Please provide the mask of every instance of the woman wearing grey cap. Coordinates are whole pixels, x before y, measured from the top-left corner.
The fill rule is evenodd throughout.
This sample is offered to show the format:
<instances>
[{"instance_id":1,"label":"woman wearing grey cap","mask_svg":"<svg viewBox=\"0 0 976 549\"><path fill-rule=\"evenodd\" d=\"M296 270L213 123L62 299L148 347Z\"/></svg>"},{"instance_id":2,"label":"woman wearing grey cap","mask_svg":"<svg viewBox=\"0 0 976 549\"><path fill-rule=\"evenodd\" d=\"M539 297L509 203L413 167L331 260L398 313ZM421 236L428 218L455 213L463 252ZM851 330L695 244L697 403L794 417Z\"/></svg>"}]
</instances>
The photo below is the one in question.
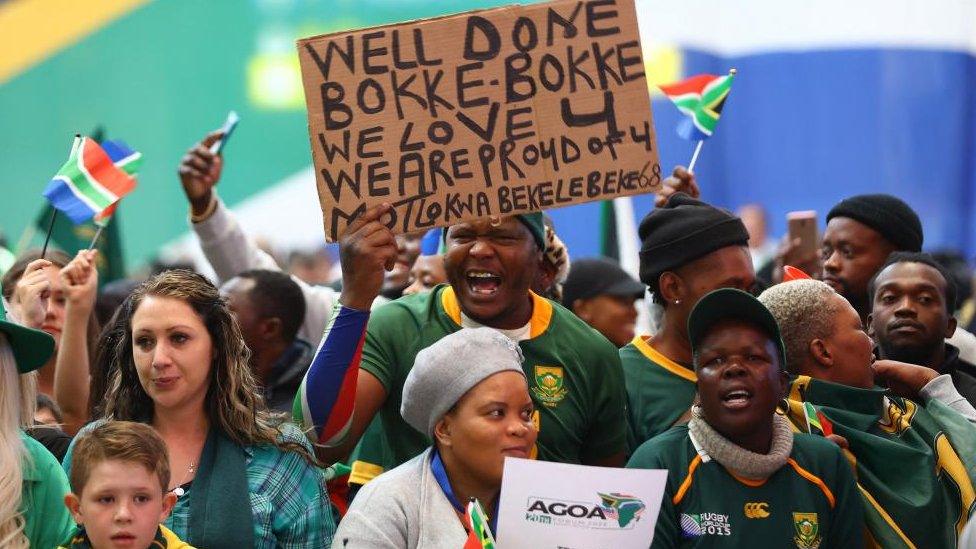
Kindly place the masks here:
<instances>
[{"instance_id":1,"label":"woman wearing grey cap","mask_svg":"<svg viewBox=\"0 0 976 549\"><path fill-rule=\"evenodd\" d=\"M487 514L493 533L505 457L532 458L538 432L532 421L533 407L522 365L521 350L509 338L490 328L462 329L445 337L419 353L404 385L401 412L408 424L432 438L435 444L419 456L376 478L360 491L340 525L335 537L334 548L459 548L467 538L465 511L469 498L477 498Z\"/></svg>"}]
</instances>

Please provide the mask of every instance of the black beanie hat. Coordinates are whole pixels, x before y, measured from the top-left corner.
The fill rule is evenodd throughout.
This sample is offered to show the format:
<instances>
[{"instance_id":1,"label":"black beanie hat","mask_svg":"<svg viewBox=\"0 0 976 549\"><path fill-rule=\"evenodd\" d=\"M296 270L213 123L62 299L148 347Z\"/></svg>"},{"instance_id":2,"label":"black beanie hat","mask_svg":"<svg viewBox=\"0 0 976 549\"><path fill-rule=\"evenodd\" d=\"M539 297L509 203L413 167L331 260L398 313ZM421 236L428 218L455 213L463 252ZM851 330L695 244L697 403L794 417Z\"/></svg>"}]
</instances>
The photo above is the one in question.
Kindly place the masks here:
<instances>
[{"instance_id":1,"label":"black beanie hat","mask_svg":"<svg viewBox=\"0 0 976 549\"><path fill-rule=\"evenodd\" d=\"M827 216L827 222L836 217L847 217L862 223L877 231L900 251L920 252L923 244L923 230L919 217L911 207L899 198L886 194L865 194L851 197L843 200L831 209Z\"/></svg>"},{"instance_id":2,"label":"black beanie hat","mask_svg":"<svg viewBox=\"0 0 976 549\"><path fill-rule=\"evenodd\" d=\"M673 194L664 206L653 210L640 222L639 233L642 243L640 254L640 280L654 288L661 273L681 266L721 248L734 245L743 246L748 245L748 232L740 219L726 210L720 209L681 193Z\"/></svg>"}]
</instances>

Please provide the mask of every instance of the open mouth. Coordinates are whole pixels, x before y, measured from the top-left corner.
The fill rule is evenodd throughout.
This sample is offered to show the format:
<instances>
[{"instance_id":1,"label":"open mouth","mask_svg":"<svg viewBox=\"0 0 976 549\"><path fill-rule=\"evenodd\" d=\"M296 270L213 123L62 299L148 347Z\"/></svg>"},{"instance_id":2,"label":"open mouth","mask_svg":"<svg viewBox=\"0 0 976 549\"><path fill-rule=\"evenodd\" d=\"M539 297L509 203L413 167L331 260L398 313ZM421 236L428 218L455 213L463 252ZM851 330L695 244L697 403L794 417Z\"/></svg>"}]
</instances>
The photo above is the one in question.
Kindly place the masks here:
<instances>
[{"instance_id":1,"label":"open mouth","mask_svg":"<svg viewBox=\"0 0 976 549\"><path fill-rule=\"evenodd\" d=\"M736 410L748 407L751 403L752 393L746 390L741 389L739 390L734 390L725 394L722 398L724 406L728 409Z\"/></svg>"},{"instance_id":2,"label":"open mouth","mask_svg":"<svg viewBox=\"0 0 976 549\"><path fill-rule=\"evenodd\" d=\"M472 270L467 272L466 277L466 281L472 294L486 296L494 296L499 290L502 280L500 276L494 273L487 271Z\"/></svg>"}]
</instances>

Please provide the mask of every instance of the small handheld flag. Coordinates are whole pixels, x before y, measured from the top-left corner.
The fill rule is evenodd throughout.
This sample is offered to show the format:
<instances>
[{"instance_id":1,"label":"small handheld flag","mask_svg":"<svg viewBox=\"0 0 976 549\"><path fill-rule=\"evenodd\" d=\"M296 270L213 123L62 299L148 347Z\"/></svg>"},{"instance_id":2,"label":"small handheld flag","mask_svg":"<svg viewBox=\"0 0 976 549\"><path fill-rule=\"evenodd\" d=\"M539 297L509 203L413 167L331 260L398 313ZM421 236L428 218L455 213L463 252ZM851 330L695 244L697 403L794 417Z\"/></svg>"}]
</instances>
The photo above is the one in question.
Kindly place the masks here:
<instances>
[{"instance_id":1,"label":"small handheld flag","mask_svg":"<svg viewBox=\"0 0 976 549\"><path fill-rule=\"evenodd\" d=\"M814 406L808 402L803 402L804 412L808 427L808 432L812 434L819 434L825 436L833 435L833 427L831 422Z\"/></svg>"},{"instance_id":2,"label":"small handheld flag","mask_svg":"<svg viewBox=\"0 0 976 549\"><path fill-rule=\"evenodd\" d=\"M48 228L41 254L41 259L46 258L46 253L57 218L58 209L53 207ZM82 142L81 134L76 134L73 140L69 155L69 160L75 156Z\"/></svg>"},{"instance_id":3,"label":"small handheld flag","mask_svg":"<svg viewBox=\"0 0 976 549\"><path fill-rule=\"evenodd\" d=\"M480 504L475 498L472 497L467 507L466 517L469 528L470 527L469 535L462 549L495 549L495 541L489 527L487 518Z\"/></svg>"},{"instance_id":4,"label":"small handheld flag","mask_svg":"<svg viewBox=\"0 0 976 549\"><path fill-rule=\"evenodd\" d=\"M134 178L135 178L142 164L142 154L133 150L121 140L108 140L100 144L115 166ZM89 251L94 248L104 228L108 225L120 202L120 199L94 216L92 221L98 227L89 247Z\"/></svg>"},{"instance_id":5,"label":"small handheld flag","mask_svg":"<svg viewBox=\"0 0 976 549\"><path fill-rule=\"evenodd\" d=\"M680 82L659 87L682 113L689 117L678 129L679 136L689 140L703 140L709 138L713 133L731 88L732 82L737 72L733 68L728 75L721 76L708 74L697 75Z\"/></svg>"},{"instance_id":6,"label":"small handheld flag","mask_svg":"<svg viewBox=\"0 0 976 549\"><path fill-rule=\"evenodd\" d=\"M692 173L704 140L710 137L714 131L729 93L737 70L731 69L728 75L722 76L707 74L697 75L677 83L659 86L661 90L687 118L680 123L677 129L679 135L685 139L698 141L688 171Z\"/></svg>"},{"instance_id":7,"label":"small handheld flag","mask_svg":"<svg viewBox=\"0 0 976 549\"><path fill-rule=\"evenodd\" d=\"M95 142L88 138L82 138L80 144L50 182L43 193L54 208L64 213L76 224L89 220L116 202L135 187L135 180L122 170L116 167L106 152Z\"/></svg>"},{"instance_id":8,"label":"small handheld flag","mask_svg":"<svg viewBox=\"0 0 976 549\"><path fill-rule=\"evenodd\" d=\"M137 176L139 170L142 164L142 154L131 149L122 140L110 140L102 143L101 146L115 166L133 178ZM93 217L94 223L100 227L107 225L111 217L114 213L118 205L117 201Z\"/></svg>"}]
</instances>

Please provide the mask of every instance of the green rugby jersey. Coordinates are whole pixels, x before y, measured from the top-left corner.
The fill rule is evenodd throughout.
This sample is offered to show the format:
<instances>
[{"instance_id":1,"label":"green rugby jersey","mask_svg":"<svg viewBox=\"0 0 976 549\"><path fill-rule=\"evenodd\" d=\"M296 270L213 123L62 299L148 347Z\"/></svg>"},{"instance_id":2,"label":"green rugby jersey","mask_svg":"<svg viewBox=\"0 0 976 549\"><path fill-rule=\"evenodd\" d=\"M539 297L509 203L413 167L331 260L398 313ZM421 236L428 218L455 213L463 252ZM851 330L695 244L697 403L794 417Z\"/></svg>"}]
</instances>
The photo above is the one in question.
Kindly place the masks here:
<instances>
[{"instance_id":1,"label":"green rugby jersey","mask_svg":"<svg viewBox=\"0 0 976 549\"><path fill-rule=\"evenodd\" d=\"M627 468L668 469L668 477L664 497L651 548L757 547L814 549L861 548L864 525L862 505L857 494L850 466L836 445L822 438L804 434L796 434L790 457L785 465L766 480L755 481L736 476L715 461L701 455L692 440L687 426L679 426L643 444L630 459Z\"/></svg>"},{"instance_id":2,"label":"green rugby jersey","mask_svg":"<svg viewBox=\"0 0 976 549\"><path fill-rule=\"evenodd\" d=\"M349 459L351 470L349 478L349 484L364 485L383 472L388 465L393 462L390 447L383 432L382 419L378 416L371 421Z\"/></svg>"},{"instance_id":3,"label":"green rugby jersey","mask_svg":"<svg viewBox=\"0 0 976 549\"><path fill-rule=\"evenodd\" d=\"M855 476L864 504L868 546L888 548L955 548L959 534L976 508L976 427L943 403L931 400L923 404L894 396L883 388L861 389L801 376L792 381L786 411L795 428L805 432L819 432L809 424L803 403L812 404L824 417L835 433L844 437L850 446L843 453L855 467Z\"/></svg>"},{"instance_id":4,"label":"green rugby jersey","mask_svg":"<svg viewBox=\"0 0 976 549\"><path fill-rule=\"evenodd\" d=\"M534 453L538 459L569 463L589 462L613 456L625 451L626 421L624 384L617 349L601 335L559 304L532 294L533 304L529 338L519 343L525 359L523 366L536 409L535 421L540 431ZM426 436L410 427L400 415L403 384L418 352L446 335L461 329L460 305L450 285L440 285L429 292L403 297L373 311L369 320L360 366L379 380L389 394L378 415L387 446L388 462L375 463L385 470L400 464L424 451L432 443ZM356 458L362 461L379 460L362 446Z\"/></svg>"},{"instance_id":5,"label":"green rugby jersey","mask_svg":"<svg viewBox=\"0 0 976 549\"><path fill-rule=\"evenodd\" d=\"M632 342L620 349L619 353L624 374L628 401L628 445L631 452L647 440L664 432L676 424L689 419L691 406L695 397L697 377L693 370L669 359L649 345L649 336L636 336Z\"/></svg>"}]
</instances>

